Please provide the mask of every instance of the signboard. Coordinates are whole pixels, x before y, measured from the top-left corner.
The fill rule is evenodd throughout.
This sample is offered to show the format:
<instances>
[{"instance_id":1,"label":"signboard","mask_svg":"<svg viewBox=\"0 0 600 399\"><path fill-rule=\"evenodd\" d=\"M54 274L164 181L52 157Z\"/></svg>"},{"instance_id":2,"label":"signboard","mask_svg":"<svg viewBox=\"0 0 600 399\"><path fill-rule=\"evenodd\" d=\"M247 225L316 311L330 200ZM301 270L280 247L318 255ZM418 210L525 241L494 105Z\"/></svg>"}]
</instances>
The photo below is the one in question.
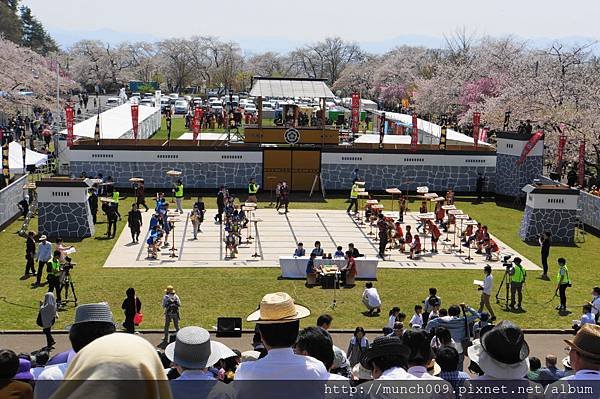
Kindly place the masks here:
<instances>
[{"instance_id":1,"label":"signboard","mask_svg":"<svg viewBox=\"0 0 600 399\"><path fill-rule=\"evenodd\" d=\"M539 140L543 137L544 133L543 130L539 130L535 133L534 133L524 147L520 157L518 161L517 160L517 165L521 165L525 160L527 156L535 146Z\"/></svg>"},{"instance_id":2,"label":"signboard","mask_svg":"<svg viewBox=\"0 0 600 399\"><path fill-rule=\"evenodd\" d=\"M357 134L359 130L360 110L360 95L357 93L353 93L351 97L351 130L353 134Z\"/></svg>"},{"instance_id":3,"label":"signboard","mask_svg":"<svg viewBox=\"0 0 600 399\"><path fill-rule=\"evenodd\" d=\"M411 143L411 148L410 146L411 151L416 151L418 142L418 121L417 114L413 112L412 117L412 122Z\"/></svg>"},{"instance_id":4,"label":"signboard","mask_svg":"<svg viewBox=\"0 0 600 399\"><path fill-rule=\"evenodd\" d=\"M298 130L294 128L290 128L285 131L284 136L285 142L288 144L296 144L299 142L300 138L300 134Z\"/></svg>"},{"instance_id":5,"label":"signboard","mask_svg":"<svg viewBox=\"0 0 600 399\"><path fill-rule=\"evenodd\" d=\"M74 139L74 110L72 106L71 105L67 105L65 109L66 122L67 134L67 145L70 149L72 147Z\"/></svg>"},{"instance_id":6,"label":"signboard","mask_svg":"<svg viewBox=\"0 0 600 399\"><path fill-rule=\"evenodd\" d=\"M556 172L560 175L562 171L562 167L564 152L565 147L566 143L566 135L562 133L559 137L558 149L557 150L557 155Z\"/></svg>"},{"instance_id":7,"label":"signboard","mask_svg":"<svg viewBox=\"0 0 600 399\"><path fill-rule=\"evenodd\" d=\"M478 112L474 112L473 115L473 132L474 146L476 147L478 146L478 142L480 125L480 120L481 114Z\"/></svg>"},{"instance_id":8,"label":"signboard","mask_svg":"<svg viewBox=\"0 0 600 399\"><path fill-rule=\"evenodd\" d=\"M133 134L133 138L137 140L138 129L139 125L138 119L139 113L139 106L136 104L132 104L131 107L132 127Z\"/></svg>"}]
</instances>

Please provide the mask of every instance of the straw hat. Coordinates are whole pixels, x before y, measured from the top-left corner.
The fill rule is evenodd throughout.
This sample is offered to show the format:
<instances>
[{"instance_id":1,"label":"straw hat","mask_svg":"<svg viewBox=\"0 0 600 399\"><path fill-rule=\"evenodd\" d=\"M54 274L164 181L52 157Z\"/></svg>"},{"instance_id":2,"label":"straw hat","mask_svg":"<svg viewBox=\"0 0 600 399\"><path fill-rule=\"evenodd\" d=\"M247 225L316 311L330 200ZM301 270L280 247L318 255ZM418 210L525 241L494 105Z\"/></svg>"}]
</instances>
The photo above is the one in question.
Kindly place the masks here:
<instances>
[{"instance_id":1,"label":"straw hat","mask_svg":"<svg viewBox=\"0 0 600 399\"><path fill-rule=\"evenodd\" d=\"M372 380L372 378L371 371L365 368L359 363L357 363L352 369L352 375L356 378L360 380Z\"/></svg>"},{"instance_id":2,"label":"straw hat","mask_svg":"<svg viewBox=\"0 0 600 399\"><path fill-rule=\"evenodd\" d=\"M168 285L165 289L165 293L175 293L174 287L172 285Z\"/></svg>"},{"instance_id":3,"label":"straw hat","mask_svg":"<svg viewBox=\"0 0 600 399\"><path fill-rule=\"evenodd\" d=\"M577 333L573 340L564 340L569 346L580 354L596 363L600 363L600 325L585 324Z\"/></svg>"},{"instance_id":4,"label":"straw hat","mask_svg":"<svg viewBox=\"0 0 600 399\"><path fill-rule=\"evenodd\" d=\"M39 240L40 242L46 240L47 240L47 236L45 235L41 235L43 236L40 236Z\"/></svg>"},{"instance_id":5,"label":"straw hat","mask_svg":"<svg viewBox=\"0 0 600 399\"><path fill-rule=\"evenodd\" d=\"M303 306L295 304L293 299L287 293L281 292L266 294L262 299L258 310L254 312L247 317L247 322L254 322L260 324L270 324L290 322L304 318L310 315L309 309Z\"/></svg>"}]
</instances>

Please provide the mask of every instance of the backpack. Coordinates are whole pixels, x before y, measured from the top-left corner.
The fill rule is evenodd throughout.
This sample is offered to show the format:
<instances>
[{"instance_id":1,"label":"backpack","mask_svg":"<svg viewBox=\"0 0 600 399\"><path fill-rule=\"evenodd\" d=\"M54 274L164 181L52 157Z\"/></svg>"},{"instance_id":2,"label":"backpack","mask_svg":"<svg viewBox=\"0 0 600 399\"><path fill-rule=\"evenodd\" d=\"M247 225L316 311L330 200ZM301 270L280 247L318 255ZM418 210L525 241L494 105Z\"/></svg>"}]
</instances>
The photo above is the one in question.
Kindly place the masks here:
<instances>
[{"instance_id":1,"label":"backpack","mask_svg":"<svg viewBox=\"0 0 600 399\"><path fill-rule=\"evenodd\" d=\"M166 310L166 314L171 315L178 315L179 303L175 297L171 297L173 298L169 298L167 303Z\"/></svg>"}]
</instances>

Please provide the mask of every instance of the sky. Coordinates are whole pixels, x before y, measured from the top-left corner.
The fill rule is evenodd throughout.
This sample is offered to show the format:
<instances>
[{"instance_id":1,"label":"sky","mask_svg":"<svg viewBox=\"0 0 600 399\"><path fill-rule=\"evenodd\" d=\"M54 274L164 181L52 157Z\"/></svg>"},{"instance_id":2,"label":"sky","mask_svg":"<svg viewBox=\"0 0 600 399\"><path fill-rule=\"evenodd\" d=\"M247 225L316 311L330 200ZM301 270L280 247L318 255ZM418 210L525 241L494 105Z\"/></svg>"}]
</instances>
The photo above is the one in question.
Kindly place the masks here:
<instances>
[{"instance_id":1,"label":"sky","mask_svg":"<svg viewBox=\"0 0 600 399\"><path fill-rule=\"evenodd\" d=\"M167 1L150 0L21 0L22 4L28 5L61 44L67 45L84 38L103 38L108 41L131 40L154 40L171 37L186 37L194 35L212 35L261 47L274 46L276 50L333 36L370 45L383 45L395 41L421 41L426 45L441 41L443 37L461 29L476 35L504 36L509 34L526 39L600 39L600 25L597 21L600 10L600 1L590 0L477 0L418 0L414 1L396 0L230 0L226 1L186 0Z\"/></svg>"}]
</instances>

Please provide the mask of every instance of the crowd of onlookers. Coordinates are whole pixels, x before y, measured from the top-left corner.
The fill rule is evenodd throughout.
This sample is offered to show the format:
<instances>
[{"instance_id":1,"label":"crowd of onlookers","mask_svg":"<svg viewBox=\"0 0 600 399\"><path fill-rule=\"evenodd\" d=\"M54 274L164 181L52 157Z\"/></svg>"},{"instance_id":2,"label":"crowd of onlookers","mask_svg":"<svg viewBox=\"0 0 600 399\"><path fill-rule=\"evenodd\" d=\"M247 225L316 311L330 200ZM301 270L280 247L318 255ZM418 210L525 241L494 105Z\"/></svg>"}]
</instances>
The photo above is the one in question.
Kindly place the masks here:
<instances>
[{"instance_id":1,"label":"crowd of onlookers","mask_svg":"<svg viewBox=\"0 0 600 399\"><path fill-rule=\"evenodd\" d=\"M143 380L144 397L205 397L210 392L220 392L221 397L231 397L249 381L325 381L340 386L369 386L370 380L420 382L446 387L440 397L459 397L460 388L502 380L542 392L541 387L562 382L600 380L600 326L591 323L582 326L573 339L564 341L569 348L568 356L561 359L555 354L548 354L543 365L540 359L530 356L530 349L522 329L506 319L494 325L484 314L463 304L442 308L442 300L433 289L422 304L416 305L411 319L397 307L392 307L384 330L369 340L363 327L357 327L345 351L336 346L330 333L334 320L329 314L320 315L313 326L306 324L300 329L300 320L310 316L310 310L296 303L288 294L281 292L264 295L256 311L245 320L256 325L251 347L241 352L211 339L208 330L195 326L180 327L179 309L182 303L172 286L167 286L162 303L165 317L165 337L158 350L136 333L134 325L141 322L141 302L132 288L128 290L122 306L125 316L124 329L131 334L119 333L112 311L106 303L83 304L76 308L74 320L69 330L70 350L51 355L52 345L30 354L17 354L7 349L0 349L0 397L31 398L34 391L35 398L98 397L121 397L130 386L116 383L103 385L101 391L80 382L87 380ZM39 322L53 324L56 317L56 307L46 301L40 309ZM177 334L171 335L169 328L172 321ZM465 363L469 372L462 371Z\"/></svg>"}]
</instances>

